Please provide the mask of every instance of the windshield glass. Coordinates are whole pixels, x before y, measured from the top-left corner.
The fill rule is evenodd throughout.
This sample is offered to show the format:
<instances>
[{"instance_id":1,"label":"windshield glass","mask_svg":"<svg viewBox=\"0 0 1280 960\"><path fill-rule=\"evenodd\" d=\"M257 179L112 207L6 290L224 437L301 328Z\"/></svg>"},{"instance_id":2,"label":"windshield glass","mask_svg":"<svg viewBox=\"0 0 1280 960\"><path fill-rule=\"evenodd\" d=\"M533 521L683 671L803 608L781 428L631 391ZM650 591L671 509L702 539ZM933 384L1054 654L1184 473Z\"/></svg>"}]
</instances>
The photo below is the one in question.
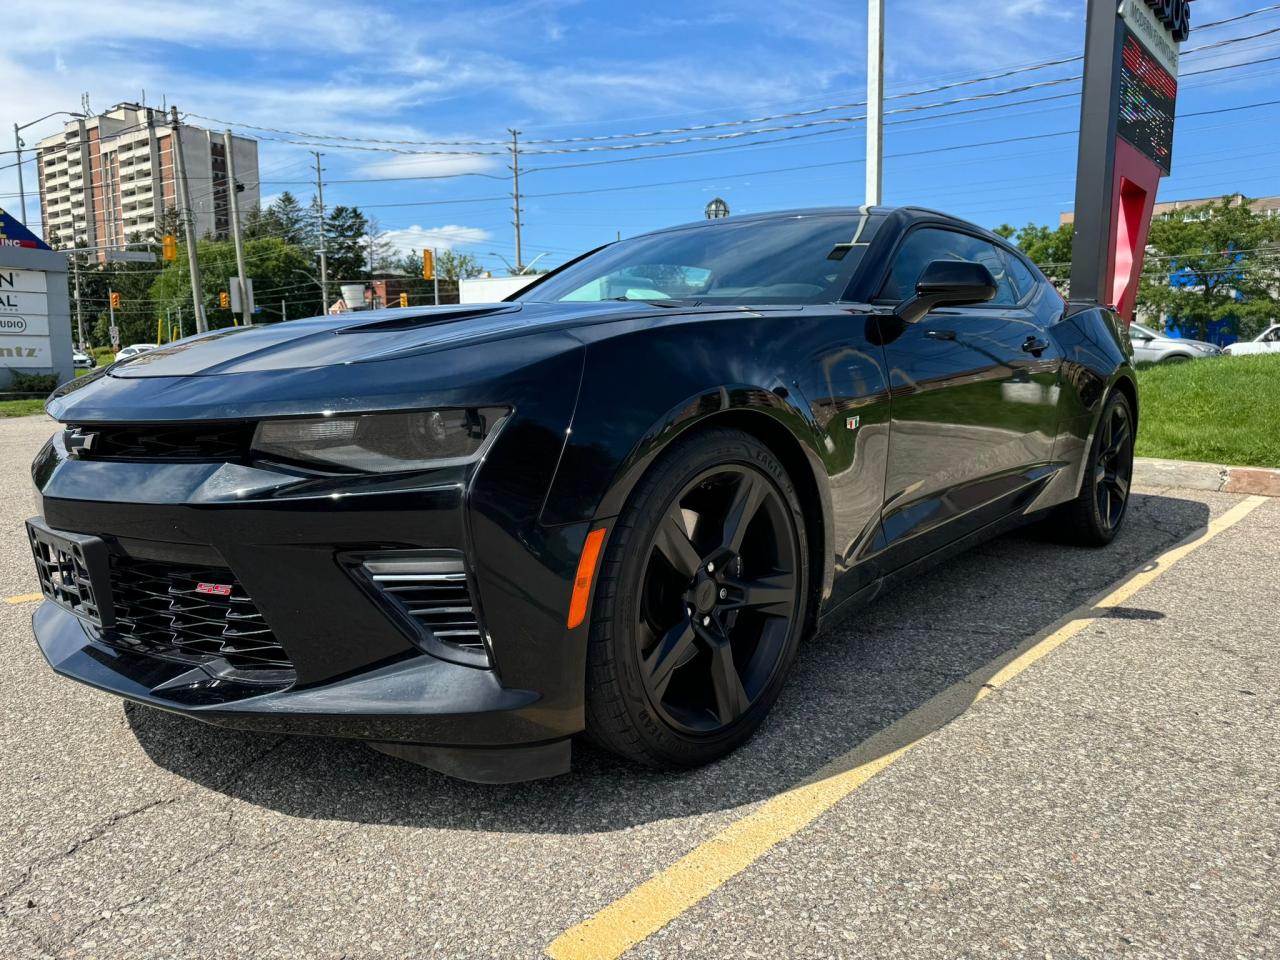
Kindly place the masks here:
<instances>
[{"instance_id":1,"label":"windshield glass","mask_svg":"<svg viewBox=\"0 0 1280 960\"><path fill-rule=\"evenodd\" d=\"M539 302L625 300L679 300L713 304L820 303L837 301L880 219L849 214L822 214L758 220L725 220L621 241L600 250L512 299Z\"/></svg>"}]
</instances>

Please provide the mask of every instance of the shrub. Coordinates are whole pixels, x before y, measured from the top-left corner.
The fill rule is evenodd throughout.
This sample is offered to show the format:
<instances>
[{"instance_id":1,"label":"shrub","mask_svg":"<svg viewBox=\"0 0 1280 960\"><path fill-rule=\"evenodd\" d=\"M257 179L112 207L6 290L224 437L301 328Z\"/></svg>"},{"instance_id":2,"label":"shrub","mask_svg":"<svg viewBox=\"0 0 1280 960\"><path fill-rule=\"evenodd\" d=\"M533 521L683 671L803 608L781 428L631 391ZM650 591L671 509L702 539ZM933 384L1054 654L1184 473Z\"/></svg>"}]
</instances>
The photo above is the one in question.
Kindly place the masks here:
<instances>
[{"instance_id":1,"label":"shrub","mask_svg":"<svg viewBox=\"0 0 1280 960\"><path fill-rule=\"evenodd\" d=\"M20 393L48 393L56 389L60 382L57 374L29 373L10 368L11 380L9 390Z\"/></svg>"}]
</instances>

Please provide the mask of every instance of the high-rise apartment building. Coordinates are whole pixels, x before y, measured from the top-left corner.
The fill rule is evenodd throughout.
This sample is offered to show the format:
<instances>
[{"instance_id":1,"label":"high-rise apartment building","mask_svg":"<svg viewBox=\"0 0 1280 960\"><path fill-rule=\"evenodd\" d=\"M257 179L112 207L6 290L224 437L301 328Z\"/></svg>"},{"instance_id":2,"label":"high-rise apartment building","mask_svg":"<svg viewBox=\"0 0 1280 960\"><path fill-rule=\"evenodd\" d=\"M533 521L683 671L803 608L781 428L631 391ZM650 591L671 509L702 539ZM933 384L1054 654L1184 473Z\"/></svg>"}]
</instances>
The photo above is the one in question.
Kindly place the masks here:
<instances>
[{"instance_id":1,"label":"high-rise apartment building","mask_svg":"<svg viewBox=\"0 0 1280 960\"><path fill-rule=\"evenodd\" d=\"M67 122L62 133L41 140L38 147L39 188L45 239L63 248L81 241L102 251L122 247L137 233L150 241L168 209L177 209L173 130L164 111L134 103L122 103L99 115ZM180 128L184 165L197 236L226 237L230 226L228 170L222 134L184 124ZM235 136L232 141L237 182L242 186L238 202L242 220L260 200L257 141Z\"/></svg>"}]
</instances>

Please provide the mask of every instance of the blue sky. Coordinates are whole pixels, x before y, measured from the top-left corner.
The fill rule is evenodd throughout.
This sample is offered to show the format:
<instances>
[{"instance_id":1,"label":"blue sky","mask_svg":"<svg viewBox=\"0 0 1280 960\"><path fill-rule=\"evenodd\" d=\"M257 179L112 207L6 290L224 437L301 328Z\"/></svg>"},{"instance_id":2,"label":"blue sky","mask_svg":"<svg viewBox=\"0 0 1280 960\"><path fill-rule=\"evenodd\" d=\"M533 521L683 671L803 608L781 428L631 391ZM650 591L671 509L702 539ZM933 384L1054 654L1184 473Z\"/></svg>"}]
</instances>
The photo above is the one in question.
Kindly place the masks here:
<instances>
[{"instance_id":1,"label":"blue sky","mask_svg":"<svg viewBox=\"0 0 1280 960\"><path fill-rule=\"evenodd\" d=\"M366 140L500 140L514 126L529 140L643 132L811 110L864 99L865 9L858 1L743 0L699 3L544 2L516 3L229 2L184 5L154 0L24 3L11 13L0 57L0 148L13 148L5 130L52 110L76 109L85 90L96 110L145 96L260 136L261 191L267 199L288 188L305 201L312 195L309 146L281 141L308 138L249 130L247 125ZM856 120L739 138L604 152L524 155L524 256L549 266L613 237L698 218L708 199L722 195L735 213L826 204L859 204L863 199L863 126ZM1075 130L1078 117L1077 83L1063 83L1011 96L888 116L885 202L932 205L985 224L1054 222L1074 199L1075 135L968 146ZM514 255L506 156L481 155L500 147L405 146L431 155L325 147L326 202L359 205L401 246L458 246L498 269ZM886 67L889 96L1077 54L1083 45L1084 3L1071 0L887 0ZM1253 195L1280 193L1280 105L1181 119L1174 147L1174 174L1161 184L1161 200L1242 190ZM1280 33L1184 56L1178 109L1192 114L1277 99L1280 52ZM1078 63L936 93L889 100L892 110L1072 76ZM1280 27L1279 10L1191 36L1184 49ZM1271 5L1267 0L1196 0L1192 27ZM0 170L0 205L17 210L14 170ZM762 126L860 115L855 106ZM1020 101L1024 104L945 118L938 113ZM30 144L58 127L53 121L25 132ZM691 134L703 137L754 128L724 126ZM772 144L762 141L799 134L817 134ZM640 142L691 135L664 134Z\"/></svg>"}]
</instances>

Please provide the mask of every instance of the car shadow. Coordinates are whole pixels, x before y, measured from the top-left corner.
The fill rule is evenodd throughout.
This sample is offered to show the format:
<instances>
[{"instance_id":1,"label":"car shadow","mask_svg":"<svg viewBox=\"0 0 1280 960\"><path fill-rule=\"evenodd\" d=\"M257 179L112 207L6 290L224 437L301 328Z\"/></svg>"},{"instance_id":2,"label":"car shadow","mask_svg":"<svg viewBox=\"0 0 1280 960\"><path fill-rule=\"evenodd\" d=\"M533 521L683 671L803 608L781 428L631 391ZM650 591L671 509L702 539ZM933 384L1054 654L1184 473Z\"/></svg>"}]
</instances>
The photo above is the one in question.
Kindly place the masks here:
<instances>
[{"instance_id":1,"label":"car shadow","mask_svg":"<svg viewBox=\"0 0 1280 960\"><path fill-rule=\"evenodd\" d=\"M374 752L356 741L259 735L228 730L130 703L124 710L139 743L154 763L213 791L293 817L451 829L559 834L604 831L742 806L776 795L852 750L882 752L895 748L894 738L875 735L947 690L948 708L933 711L924 732L939 727L968 707L981 684L1038 634L1121 577L1151 561L1171 545L1205 528L1210 514L1204 503L1172 497L1134 494L1125 531L1111 546L1100 550L1066 547L1050 542L1032 529L996 539L886 594L841 623L820 632L802 647L785 690L758 736L732 756L702 769L676 773L648 771L575 743L572 773L558 778L508 786L484 786L456 780ZM1160 613L1126 606L1105 611L1112 618L1156 619ZM971 690L954 686L968 676Z\"/></svg>"}]
</instances>

